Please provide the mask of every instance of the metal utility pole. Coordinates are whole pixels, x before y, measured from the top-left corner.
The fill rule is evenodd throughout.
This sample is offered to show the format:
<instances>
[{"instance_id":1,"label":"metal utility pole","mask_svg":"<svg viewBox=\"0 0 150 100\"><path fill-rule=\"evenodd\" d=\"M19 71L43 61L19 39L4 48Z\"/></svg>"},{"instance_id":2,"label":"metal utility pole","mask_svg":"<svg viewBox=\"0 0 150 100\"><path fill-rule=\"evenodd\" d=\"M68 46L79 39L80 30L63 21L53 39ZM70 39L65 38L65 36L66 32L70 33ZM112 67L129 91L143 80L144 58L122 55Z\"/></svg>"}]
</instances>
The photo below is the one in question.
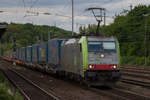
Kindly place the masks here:
<instances>
[{"instance_id":1,"label":"metal utility pole","mask_svg":"<svg viewBox=\"0 0 150 100\"><path fill-rule=\"evenodd\" d=\"M131 11L133 7L132 4L128 7L130 7L130 11Z\"/></svg>"},{"instance_id":2,"label":"metal utility pole","mask_svg":"<svg viewBox=\"0 0 150 100\"><path fill-rule=\"evenodd\" d=\"M106 21L106 10L104 8L104 34L107 34L105 33Z\"/></svg>"},{"instance_id":3,"label":"metal utility pole","mask_svg":"<svg viewBox=\"0 0 150 100\"><path fill-rule=\"evenodd\" d=\"M50 38L51 32L49 30L48 35L48 40L50 40Z\"/></svg>"},{"instance_id":4,"label":"metal utility pole","mask_svg":"<svg viewBox=\"0 0 150 100\"><path fill-rule=\"evenodd\" d=\"M146 23L147 19L146 21L148 15L144 15L145 19L144 28L145 28L144 39L144 59L145 61L144 66L147 66L147 21Z\"/></svg>"},{"instance_id":5,"label":"metal utility pole","mask_svg":"<svg viewBox=\"0 0 150 100\"><path fill-rule=\"evenodd\" d=\"M2 55L2 48L1 37L0 40L0 58Z\"/></svg>"},{"instance_id":6,"label":"metal utility pole","mask_svg":"<svg viewBox=\"0 0 150 100\"><path fill-rule=\"evenodd\" d=\"M2 55L2 44L1 41L2 43L1 39L7 28L7 25L0 25L0 58Z\"/></svg>"},{"instance_id":7,"label":"metal utility pole","mask_svg":"<svg viewBox=\"0 0 150 100\"><path fill-rule=\"evenodd\" d=\"M41 42L43 42L43 34L41 34Z\"/></svg>"},{"instance_id":8,"label":"metal utility pole","mask_svg":"<svg viewBox=\"0 0 150 100\"><path fill-rule=\"evenodd\" d=\"M104 8L104 28L106 25L106 12Z\"/></svg>"},{"instance_id":9,"label":"metal utility pole","mask_svg":"<svg viewBox=\"0 0 150 100\"><path fill-rule=\"evenodd\" d=\"M74 35L74 0L72 0L72 35Z\"/></svg>"}]
</instances>

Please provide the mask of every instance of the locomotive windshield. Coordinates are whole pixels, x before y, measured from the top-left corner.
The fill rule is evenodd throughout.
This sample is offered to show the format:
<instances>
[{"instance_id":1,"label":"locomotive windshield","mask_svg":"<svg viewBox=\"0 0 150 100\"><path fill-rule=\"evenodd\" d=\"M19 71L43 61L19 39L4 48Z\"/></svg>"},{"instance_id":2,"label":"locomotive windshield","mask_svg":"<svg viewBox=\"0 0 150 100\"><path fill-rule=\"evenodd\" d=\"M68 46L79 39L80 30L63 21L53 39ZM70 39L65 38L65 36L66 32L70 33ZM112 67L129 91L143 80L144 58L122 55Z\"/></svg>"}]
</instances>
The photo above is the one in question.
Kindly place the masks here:
<instances>
[{"instance_id":1,"label":"locomotive windshield","mask_svg":"<svg viewBox=\"0 0 150 100\"><path fill-rule=\"evenodd\" d=\"M103 42L103 46L104 50L115 50L116 46L115 47L115 42Z\"/></svg>"},{"instance_id":2,"label":"locomotive windshield","mask_svg":"<svg viewBox=\"0 0 150 100\"><path fill-rule=\"evenodd\" d=\"M102 46L102 42L88 42L88 51L90 52L94 52L101 51L103 47Z\"/></svg>"},{"instance_id":3,"label":"locomotive windshield","mask_svg":"<svg viewBox=\"0 0 150 100\"><path fill-rule=\"evenodd\" d=\"M100 42L98 41L94 42L94 41L91 42L92 41L88 42L88 50L89 52L93 52L106 51L115 51L116 49L116 47L115 42Z\"/></svg>"}]
</instances>

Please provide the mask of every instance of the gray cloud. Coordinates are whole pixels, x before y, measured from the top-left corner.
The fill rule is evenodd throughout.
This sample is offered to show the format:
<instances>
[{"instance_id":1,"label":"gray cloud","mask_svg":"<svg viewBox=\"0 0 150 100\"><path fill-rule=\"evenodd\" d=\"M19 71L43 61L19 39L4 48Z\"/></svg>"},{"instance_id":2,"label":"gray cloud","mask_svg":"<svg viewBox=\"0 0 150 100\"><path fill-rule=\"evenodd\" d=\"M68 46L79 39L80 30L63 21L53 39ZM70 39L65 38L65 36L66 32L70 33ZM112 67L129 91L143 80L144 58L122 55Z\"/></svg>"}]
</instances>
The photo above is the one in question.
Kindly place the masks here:
<instances>
[{"instance_id":1,"label":"gray cloud","mask_svg":"<svg viewBox=\"0 0 150 100\"><path fill-rule=\"evenodd\" d=\"M43 25L43 24L48 25L53 25L57 22L57 26L68 30L71 30L71 4L71 0L24 0L25 3L24 3L23 5L23 0L0 0L0 10L3 11L7 11L3 13L0 13L0 20L1 22L5 21L10 22L24 23L31 22L31 23ZM111 17L109 17L107 19L107 24L111 23L113 22L113 18L110 18L116 14L114 13L119 13L124 9L129 9L129 5L132 4L135 6L139 4L144 4L148 5L150 4L150 0L74 0L75 4L75 30L78 31L78 27L81 25L86 25L90 23L92 24L96 22L94 18L91 14L91 12L85 12L85 9L91 7L103 7L107 9L107 15ZM38 16L31 16L32 14L26 13L26 11L37 12L39 13ZM43 15L44 12L47 12L53 14L51 15ZM28 17L24 17L25 15L29 15ZM33 6L33 7L31 10L30 7ZM70 17L64 17L66 16L70 16ZM24 9L24 4L25 4L25 8ZM63 15L65 16L60 16ZM58 15L59 13L59 17Z\"/></svg>"},{"instance_id":2,"label":"gray cloud","mask_svg":"<svg viewBox=\"0 0 150 100\"><path fill-rule=\"evenodd\" d=\"M6 6L4 7L13 6L22 6L25 2L26 6L32 6L30 5L35 4L37 6L44 6L59 5L70 5L72 0L13 0L13 3L12 0L1 0L0 3L1 8L2 7ZM74 0L74 3L78 5L88 3L94 3L92 2L100 3L105 4L103 3L118 2L122 0Z\"/></svg>"}]
</instances>

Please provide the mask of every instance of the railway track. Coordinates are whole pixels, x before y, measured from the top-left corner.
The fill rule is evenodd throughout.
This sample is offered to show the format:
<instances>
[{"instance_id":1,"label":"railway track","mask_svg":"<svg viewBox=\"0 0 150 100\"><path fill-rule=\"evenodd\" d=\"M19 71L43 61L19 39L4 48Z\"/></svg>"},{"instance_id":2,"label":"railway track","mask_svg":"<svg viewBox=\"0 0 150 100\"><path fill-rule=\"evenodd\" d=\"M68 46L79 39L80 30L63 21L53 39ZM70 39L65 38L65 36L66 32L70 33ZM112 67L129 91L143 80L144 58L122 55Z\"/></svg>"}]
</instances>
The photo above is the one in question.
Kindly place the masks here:
<instances>
[{"instance_id":1,"label":"railway track","mask_svg":"<svg viewBox=\"0 0 150 100\"><path fill-rule=\"evenodd\" d=\"M123 76L129 76L137 78L141 78L150 80L150 74L141 74L128 72L121 72Z\"/></svg>"},{"instance_id":2,"label":"railway track","mask_svg":"<svg viewBox=\"0 0 150 100\"><path fill-rule=\"evenodd\" d=\"M138 94L128 91L115 88L104 90L97 88L90 88L90 90L98 93L98 94L106 96L112 98L114 100L150 100L150 97L149 97L142 95ZM28 97L30 99L25 99L26 100L35 100L33 99L31 99L29 95L28 94L27 95L25 91L24 92L22 88L21 90L25 93L23 94L26 94L26 98ZM12 70L9 70L9 72L11 72L16 74L18 73ZM45 99L41 99L41 96L39 97L40 99L39 100L47 100ZM46 99L49 100L53 100L55 99L53 98L51 99ZM27 88L29 87L26 87L26 85L23 87ZM34 99L36 100L38 100L38 99ZM55 100L59 100L57 99L56 99ZM22 78L22 75L21 76Z\"/></svg>"},{"instance_id":3,"label":"railway track","mask_svg":"<svg viewBox=\"0 0 150 100\"><path fill-rule=\"evenodd\" d=\"M4 72L4 73L7 77L19 90L22 94L23 96L24 94L24 99L27 100L60 100L57 96L53 95L53 94L46 91L34 83L30 80L26 78L22 75L15 71L11 69L9 69L2 72Z\"/></svg>"},{"instance_id":4,"label":"railway track","mask_svg":"<svg viewBox=\"0 0 150 100\"><path fill-rule=\"evenodd\" d=\"M136 67L121 67L121 70L132 70L145 71L149 71L150 73L150 67L144 67L140 68Z\"/></svg>"},{"instance_id":5,"label":"railway track","mask_svg":"<svg viewBox=\"0 0 150 100\"><path fill-rule=\"evenodd\" d=\"M122 70L122 75L124 76L128 76L126 77L122 77L121 83L122 82L135 85L141 86L147 88L149 88L150 90L150 71L148 69L144 69L140 68L142 69L138 68L125 68L127 67L123 68L122 68L121 72Z\"/></svg>"},{"instance_id":6,"label":"railway track","mask_svg":"<svg viewBox=\"0 0 150 100\"><path fill-rule=\"evenodd\" d=\"M150 81L150 71L149 71L145 69L138 69L128 68L124 68L126 69L121 69L121 72L123 76L129 76L135 78L136 81L136 79L139 80L139 77L142 81L145 80ZM139 81L138 81L136 82L143 83ZM127 81L127 78L126 79ZM124 79L123 78L123 80L124 80ZM130 80L131 82L131 79ZM129 81L129 80L128 79L128 81Z\"/></svg>"},{"instance_id":7,"label":"railway track","mask_svg":"<svg viewBox=\"0 0 150 100\"><path fill-rule=\"evenodd\" d=\"M150 90L150 82L147 82L136 80L124 78L122 78L121 82L122 82L135 85L141 86L147 88L149 88Z\"/></svg>"},{"instance_id":8,"label":"railway track","mask_svg":"<svg viewBox=\"0 0 150 100\"><path fill-rule=\"evenodd\" d=\"M107 96L108 96L113 99L116 100L150 100L150 97L149 97L142 95L132 92L121 89L115 88L113 88L109 90L103 90L95 88L90 88L90 90L97 92L100 94Z\"/></svg>"},{"instance_id":9,"label":"railway track","mask_svg":"<svg viewBox=\"0 0 150 100\"><path fill-rule=\"evenodd\" d=\"M142 69L144 70L140 69L142 70L136 69L121 69L121 71L126 72L130 72L142 74L150 74L150 71L149 71L145 69L146 70Z\"/></svg>"}]
</instances>

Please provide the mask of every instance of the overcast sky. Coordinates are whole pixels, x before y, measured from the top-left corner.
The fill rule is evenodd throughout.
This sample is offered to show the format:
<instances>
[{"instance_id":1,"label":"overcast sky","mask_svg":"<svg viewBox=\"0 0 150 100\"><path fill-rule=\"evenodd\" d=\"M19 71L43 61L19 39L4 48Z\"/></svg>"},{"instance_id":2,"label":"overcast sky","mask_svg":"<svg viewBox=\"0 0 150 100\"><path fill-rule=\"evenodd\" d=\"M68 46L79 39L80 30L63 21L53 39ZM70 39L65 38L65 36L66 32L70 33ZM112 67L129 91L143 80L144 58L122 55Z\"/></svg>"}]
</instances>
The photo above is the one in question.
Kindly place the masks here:
<instances>
[{"instance_id":1,"label":"overcast sky","mask_svg":"<svg viewBox=\"0 0 150 100\"><path fill-rule=\"evenodd\" d=\"M56 26L64 29L71 30L71 1L73 0L0 0L0 11L5 11L2 13L0 13L0 22L5 22L5 21L9 23L11 22L22 23L31 23L41 25L56 25ZM148 5L150 4L150 0L74 0L75 4L75 25L74 27L76 32L77 32L80 25L95 24L96 22L91 12L88 12L84 10L90 7L103 7L107 9L107 24L112 23L113 21L113 16L115 16L115 14L119 14L123 9L125 9L129 10L131 8L129 7L132 3L133 7L140 4ZM43 13L49 13L52 15L46 15ZM27 13L28 11L32 12L34 13Z\"/></svg>"}]
</instances>

